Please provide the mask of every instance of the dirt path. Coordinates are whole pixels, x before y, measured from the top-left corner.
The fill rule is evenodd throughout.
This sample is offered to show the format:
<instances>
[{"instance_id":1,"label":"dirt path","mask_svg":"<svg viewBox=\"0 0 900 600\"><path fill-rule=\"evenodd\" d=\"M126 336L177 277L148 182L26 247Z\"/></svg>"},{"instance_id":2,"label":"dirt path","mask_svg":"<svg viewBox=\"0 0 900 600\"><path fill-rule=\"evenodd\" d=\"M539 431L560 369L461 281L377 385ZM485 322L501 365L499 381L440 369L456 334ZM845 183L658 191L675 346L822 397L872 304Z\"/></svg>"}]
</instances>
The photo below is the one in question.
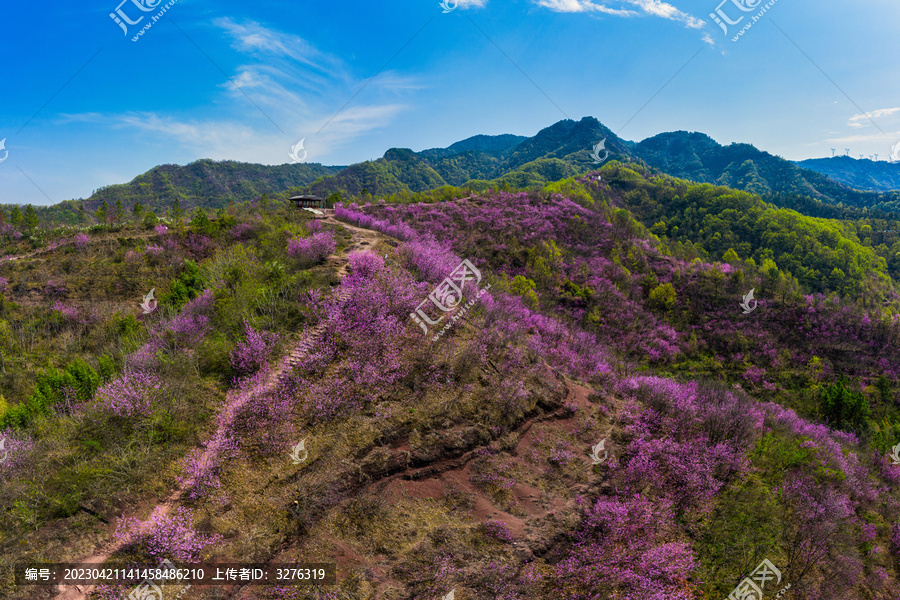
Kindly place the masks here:
<instances>
[{"instance_id":1,"label":"dirt path","mask_svg":"<svg viewBox=\"0 0 900 600\"><path fill-rule=\"evenodd\" d=\"M379 241L387 240L387 237L379 232L354 226L338 220L333 216L333 210L325 210L326 215L326 219L319 219L324 223L341 226L352 234L353 240L342 255L332 255L327 259L337 266L337 273L339 277L343 277L348 273L349 263L346 257L350 252L374 248Z\"/></svg>"},{"instance_id":2,"label":"dirt path","mask_svg":"<svg viewBox=\"0 0 900 600\"><path fill-rule=\"evenodd\" d=\"M197 459L198 468L192 477L179 485L154 511L163 515L168 515L181 504L188 492L196 485L201 474L214 467L225 439L225 435L232 427L236 416L251 397L251 393L239 393L235 390L231 390L226 394L225 409L218 415L216 432L204 445L203 451ZM328 263L337 265L337 274L341 278L347 275L349 266L347 255L352 251L374 247L380 241L389 239L381 233L348 225L335 219L332 214L321 220L326 223L343 227L352 234L352 242L344 251L333 254L327 258ZM325 324L320 324L304 334L298 344L272 368L267 379L256 387L252 395L265 393L276 386L281 375L299 361L313 348L325 329ZM59 585L54 600L85 600L96 586ZM112 540L95 553L78 561L83 564L101 564L110 559L124 545L117 540ZM344 299L343 291L338 285L335 291L335 298Z\"/></svg>"}]
</instances>

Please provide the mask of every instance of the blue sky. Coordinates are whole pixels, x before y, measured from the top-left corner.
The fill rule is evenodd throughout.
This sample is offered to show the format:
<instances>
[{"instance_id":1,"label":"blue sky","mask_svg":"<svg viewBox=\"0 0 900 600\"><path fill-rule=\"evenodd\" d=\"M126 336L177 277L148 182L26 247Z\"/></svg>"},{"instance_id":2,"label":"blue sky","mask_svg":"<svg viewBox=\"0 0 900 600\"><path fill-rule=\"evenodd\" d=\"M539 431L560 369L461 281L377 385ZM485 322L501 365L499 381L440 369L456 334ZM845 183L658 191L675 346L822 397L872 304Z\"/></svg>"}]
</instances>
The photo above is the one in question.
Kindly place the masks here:
<instances>
[{"instance_id":1,"label":"blue sky","mask_svg":"<svg viewBox=\"0 0 900 600\"><path fill-rule=\"evenodd\" d=\"M44 204L88 196L98 187L127 181L161 163L185 164L200 158L274 164L291 163L290 148L303 138L308 162L340 165L381 157L389 147L438 148L478 133L531 135L561 119L594 116L625 139L635 140L672 130L703 131L721 143L746 142L789 159L830 156L832 147L885 160L900 137L900 69L896 45L900 3L893 0L821 1L779 0L735 42L730 39L770 0L592 0L461 0L446 14L437 0L242 2L235 0L177 0L135 43L131 40L169 0L88 0L57 6L6 2L0 27L3 97L0 107L0 139L6 138L0 169L0 203ZM730 20L744 19L725 34L710 15L718 6ZM110 16L118 8L132 22L126 35Z\"/></svg>"}]
</instances>

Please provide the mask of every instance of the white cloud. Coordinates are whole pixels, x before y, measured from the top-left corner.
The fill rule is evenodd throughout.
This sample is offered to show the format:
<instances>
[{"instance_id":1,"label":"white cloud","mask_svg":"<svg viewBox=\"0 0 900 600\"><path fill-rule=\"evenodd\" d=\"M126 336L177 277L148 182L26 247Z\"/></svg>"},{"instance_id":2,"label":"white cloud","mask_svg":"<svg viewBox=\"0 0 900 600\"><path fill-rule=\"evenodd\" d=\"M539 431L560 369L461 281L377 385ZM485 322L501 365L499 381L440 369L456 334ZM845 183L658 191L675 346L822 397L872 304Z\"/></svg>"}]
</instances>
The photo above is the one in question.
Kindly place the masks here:
<instances>
[{"instance_id":1,"label":"white cloud","mask_svg":"<svg viewBox=\"0 0 900 600\"><path fill-rule=\"evenodd\" d=\"M461 8L467 9L473 7L481 8L485 6L488 0L458 0L457 5Z\"/></svg>"},{"instance_id":2,"label":"white cloud","mask_svg":"<svg viewBox=\"0 0 900 600\"><path fill-rule=\"evenodd\" d=\"M627 17L646 15L654 16L683 23L687 28L698 29L704 26L705 22L682 11L669 3L658 0L620 0L619 5L623 2L641 9L637 11L623 7L619 8L608 6L606 2L599 3L591 0L531 0L534 4L557 12L574 13L588 13L592 12Z\"/></svg>"},{"instance_id":3,"label":"white cloud","mask_svg":"<svg viewBox=\"0 0 900 600\"><path fill-rule=\"evenodd\" d=\"M573 13L588 12L599 12L619 16L637 16L639 13L629 10L614 9L595 3L590 0L533 0L536 5L547 8L555 12Z\"/></svg>"},{"instance_id":4,"label":"white cloud","mask_svg":"<svg viewBox=\"0 0 900 600\"><path fill-rule=\"evenodd\" d=\"M900 110L900 106L895 108L877 109L867 113L855 115L850 118L847 124L849 127L858 128L865 127L871 125L871 120L878 118L892 115Z\"/></svg>"},{"instance_id":5,"label":"white cloud","mask_svg":"<svg viewBox=\"0 0 900 600\"><path fill-rule=\"evenodd\" d=\"M626 0L631 4L635 5L639 7L648 14L683 23L689 28L698 29L705 25L704 21L681 11L671 4L657 0Z\"/></svg>"},{"instance_id":6,"label":"white cloud","mask_svg":"<svg viewBox=\"0 0 900 600\"><path fill-rule=\"evenodd\" d=\"M866 144L866 147L881 147L885 148L885 152L889 153L888 149L898 142L900 142L900 131L883 134L879 132L866 135L864 134L857 134L826 139L829 144L835 144L838 149L840 154L842 154L846 144Z\"/></svg>"}]
</instances>

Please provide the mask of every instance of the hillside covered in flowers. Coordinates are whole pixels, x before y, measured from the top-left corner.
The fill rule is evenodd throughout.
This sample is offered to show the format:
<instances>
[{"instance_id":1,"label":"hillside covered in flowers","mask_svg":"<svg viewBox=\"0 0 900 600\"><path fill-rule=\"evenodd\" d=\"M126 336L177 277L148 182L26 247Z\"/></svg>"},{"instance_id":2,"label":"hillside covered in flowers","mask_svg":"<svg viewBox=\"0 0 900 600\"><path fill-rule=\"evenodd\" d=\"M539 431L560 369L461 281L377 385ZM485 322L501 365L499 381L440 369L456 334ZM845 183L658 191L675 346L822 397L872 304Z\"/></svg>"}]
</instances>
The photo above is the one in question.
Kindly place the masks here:
<instances>
[{"instance_id":1,"label":"hillside covered in flowers","mask_svg":"<svg viewBox=\"0 0 900 600\"><path fill-rule=\"evenodd\" d=\"M596 172L522 192L489 190L437 201L425 194L407 202L344 202L323 218L256 201L172 221L97 226L76 235L60 229L37 251L8 238L0 271L0 421L7 457L0 465L0 595L12 598L125 598L134 586L98 585L84 592L14 584L9 569L18 562L118 561L126 564L329 563L336 565L335 585L190 587L180 598L304 599L665 600L783 597L806 600L900 600L900 431L900 309L893 247L843 221L804 217L743 192L653 175L638 166L612 162ZM151 312L137 307L152 287L160 304Z\"/></svg>"}]
</instances>

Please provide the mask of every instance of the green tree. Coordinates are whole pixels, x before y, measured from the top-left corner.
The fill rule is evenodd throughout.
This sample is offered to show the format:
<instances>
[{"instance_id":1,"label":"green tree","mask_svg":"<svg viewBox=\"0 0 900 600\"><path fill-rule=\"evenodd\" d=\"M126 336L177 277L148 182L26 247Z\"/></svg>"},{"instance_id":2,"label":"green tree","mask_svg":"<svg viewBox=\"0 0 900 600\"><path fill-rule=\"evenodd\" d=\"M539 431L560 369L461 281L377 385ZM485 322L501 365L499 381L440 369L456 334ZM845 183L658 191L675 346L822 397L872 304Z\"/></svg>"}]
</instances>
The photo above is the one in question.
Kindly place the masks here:
<instances>
[{"instance_id":1,"label":"green tree","mask_svg":"<svg viewBox=\"0 0 900 600\"><path fill-rule=\"evenodd\" d=\"M109 207L105 199L95 212L96 219L99 224L105 224L107 220L109 212Z\"/></svg>"},{"instance_id":2,"label":"green tree","mask_svg":"<svg viewBox=\"0 0 900 600\"><path fill-rule=\"evenodd\" d=\"M841 268L835 267L832 271L829 277L828 281L832 290L841 291L845 283L846 274Z\"/></svg>"},{"instance_id":3,"label":"green tree","mask_svg":"<svg viewBox=\"0 0 900 600\"><path fill-rule=\"evenodd\" d=\"M535 291L536 285L534 281L521 275L516 275L511 283L510 288L512 292L523 297L526 305L533 309L537 308L539 303L537 295Z\"/></svg>"},{"instance_id":4,"label":"green tree","mask_svg":"<svg viewBox=\"0 0 900 600\"><path fill-rule=\"evenodd\" d=\"M848 431L852 430L858 432L862 431L871 414L871 407L861 392L852 390L849 381L842 375L835 384L824 387L821 394L820 407L822 415L832 427Z\"/></svg>"},{"instance_id":5,"label":"green tree","mask_svg":"<svg viewBox=\"0 0 900 600\"><path fill-rule=\"evenodd\" d=\"M205 211L199 207L197 207L195 214L190 223L191 228L196 232L205 234L206 235L212 235L215 231L215 227L207 216Z\"/></svg>"},{"instance_id":6,"label":"green tree","mask_svg":"<svg viewBox=\"0 0 900 600\"><path fill-rule=\"evenodd\" d=\"M145 211L144 207L142 206L140 202L136 202L133 207L132 211L133 217L134 215L135 220L139 221L143 218Z\"/></svg>"},{"instance_id":7,"label":"green tree","mask_svg":"<svg viewBox=\"0 0 900 600\"><path fill-rule=\"evenodd\" d=\"M149 229L155 226L158 222L158 218L154 212L150 211L145 214L143 220L143 224L146 229Z\"/></svg>"},{"instance_id":8,"label":"green tree","mask_svg":"<svg viewBox=\"0 0 900 600\"><path fill-rule=\"evenodd\" d=\"M24 226L24 218L21 212L17 206L14 206L10 214L10 221L14 226L19 227Z\"/></svg>"},{"instance_id":9,"label":"green tree","mask_svg":"<svg viewBox=\"0 0 900 600\"><path fill-rule=\"evenodd\" d=\"M169 293L164 295L159 301L163 304L171 304L176 310L180 310L188 301L197 297L205 288L204 280L200 269L197 264L190 260L185 260L183 271L173 282Z\"/></svg>"},{"instance_id":10,"label":"green tree","mask_svg":"<svg viewBox=\"0 0 900 600\"><path fill-rule=\"evenodd\" d=\"M179 226L184 215L184 212L181 206L179 199L176 197L173 203L172 207L170 211L170 215L175 221Z\"/></svg>"},{"instance_id":11,"label":"green tree","mask_svg":"<svg viewBox=\"0 0 900 600\"><path fill-rule=\"evenodd\" d=\"M114 211L113 219L116 224L121 223L124 219L125 213L123 205L121 199L117 199Z\"/></svg>"},{"instance_id":12,"label":"green tree","mask_svg":"<svg viewBox=\"0 0 900 600\"><path fill-rule=\"evenodd\" d=\"M722 258L723 262L734 265L740 262L740 258L736 251L732 248L729 248L725 253Z\"/></svg>"},{"instance_id":13,"label":"green tree","mask_svg":"<svg viewBox=\"0 0 900 600\"><path fill-rule=\"evenodd\" d=\"M30 203L26 208L24 216L24 224L27 230L30 231L34 229L39 223L39 219L33 206Z\"/></svg>"},{"instance_id":14,"label":"green tree","mask_svg":"<svg viewBox=\"0 0 900 600\"><path fill-rule=\"evenodd\" d=\"M79 224L83 224L87 222L88 218L83 203L80 203L78 211L78 220Z\"/></svg>"},{"instance_id":15,"label":"green tree","mask_svg":"<svg viewBox=\"0 0 900 600\"><path fill-rule=\"evenodd\" d=\"M666 283L655 288L650 292L649 297L650 304L655 307L666 311L672 310L677 300L677 293L671 283Z\"/></svg>"}]
</instances>

